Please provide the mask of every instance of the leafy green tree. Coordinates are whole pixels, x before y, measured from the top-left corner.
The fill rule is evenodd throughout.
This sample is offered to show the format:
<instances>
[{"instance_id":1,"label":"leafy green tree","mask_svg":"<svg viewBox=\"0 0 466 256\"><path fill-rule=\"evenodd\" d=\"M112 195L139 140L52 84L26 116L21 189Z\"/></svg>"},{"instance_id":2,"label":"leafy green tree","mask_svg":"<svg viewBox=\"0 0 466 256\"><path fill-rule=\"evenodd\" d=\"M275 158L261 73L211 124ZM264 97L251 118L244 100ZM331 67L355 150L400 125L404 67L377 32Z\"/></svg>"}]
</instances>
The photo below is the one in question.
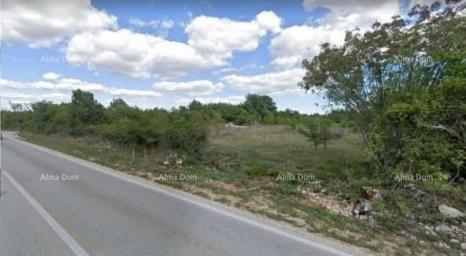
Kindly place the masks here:
<instances>
[{"instance_id":1,"label":"leafy green tree","mask_svg":"<svg viewBox=\"0 0 466 256\"><path fill-rule=\"evenodd\" d=\"M216 103L212 104L204 105L204 107L212 110L218 113L224 121L224 122L237 124L238 125L245 125L251 123L254 119L253 115L248 112L245 108L240 105L234 105L226 103Z\"/></svg>"},{"instance_id":2,"label":"leafy green tree","mask_svg":"<svg viewBox=\"0 0 466 256\"><path fill-rule=\"evenodd\" d=\"M441 176L445 173L456 174L459 168L464 173L465 163L464 150L452 150L462 148L454 138L464 130L464 110L461 106L464 85L465 65L466 18L459 14L464 8L464 4L458 4L454 1L447 1L445 9L439 9L441 5L436 3L430 6L415 6L410 13L410 18L405 20L398 16L393 18L392 22L384 24L375 23L371 30L362 34L357 31L347 32L344 44L340 46L332 46L327 43L322 45L321 53L310 60L303 60L306 73L300 86L306 90L324 91L328 99L336 105L341 106L352 113L377 168L374 168L389 176L402 172L422 172ZM449 97L448 102L439 100L440 95ZM448 112L442 108L453 109ZM445 136L453 136L449 140ZM460 94L450 94L456 91Z\"/></svg>"},{"instance_id":3,"label":"leafy green tree","mask_svg":"<svg viewBox=\"0 0 466 256\"><path fill-rule=\"evenodd\" d=\"M325 146L326 147L331 138L330 127L330 123L327 119L321 118L313 118L304 123L304 127L299 127L298 131L305 136L311 141L312 141L315 147L317 148L321 145Z\"/></svg>"},{"instance_id":4,"label":"leafy green tree","mask_svg":"<svg viewBox=\"0 0 466 256\"><path fill-rule=\"evenodd\" d=\"M20 119L20 115L25 109L25 108L22 104L18 103L9 102L12 113L9 115L2 115L2 126L5 130L5 128L13 129L17 129L21 128Z\"/></svg>"},{"instance_id":5,"label":"leafy green tree","mask_svg":"<svg viewBox=\"0 0 466 256\"><path fill-rule=\"evenodd\" d=\"M128 104L122 99L120 98L116 98L118 99L113 99L110 104L109 107L110 110L117 110L121 109L124 110L130 108Z\"/></svg>"},{"instance_id":6,"label":"leafy green tree","mask_svg":"<svg viewBox=\"0 0 466 256\"><path fill-rule=\"evenodd\" d=\"M51 133L55 132L62 131L66 129L67 119L67 109L66 105L57 105L50 102L42 101L31 104L34 122L35 130L40 132Z\"/></svg>"},{"instance_id":7,"label":"leafy green tree","mask_svg":"<svg viewBox=\"0 0 466 256\"><path fill-rule=\"evenodd\" d=\"M248 94L245 101L243 105L246 110L251 113L255 114L257 117L257 121L262 121L268 114L272 114L276 112L277 110L275 103L271 97L264 95Z\"/></svg>"},{"instance_id":8,"label":"leafy green tree","mask_svg":"<svg viewBox=\"0 0 466 256\"><path fill-rule=\"evenodd\" d=\"M219 117L215 118L215 115L206 115L206 113L201 111L196 111L188 112L182 111L177 113L173 113L173 119L171 123L171 126L163 136L164 143L170 147L175 149L179 149L195 155L199 153L201 148L206 142L209 129L214 123L218 122Z\"/></svg>"},{"instance_id":9,"label":"leafy green tree","mask_svg":"<svg viewBox=\"0 0 466 256\"><path fill-rule=\"evenodd\" d=\"M71 132L75 134L79 134L83 132L86 125L97 124L103 122L104 118L104 107L94 99L93 93L78 89L72 91L72 100L70 106L70 128Z\"/></svg>"},{"instance_id":10,"label":"leafy green tree","mask_svg":"<svg viewBox=\"0 0 466 256\"><path fill-rule=\"evenodd\" d=\"M189 107L188 105L189 110L198 110L202 108L202 103L198 101L194 100L189 104Z\"/></svg>"}]
</instances>

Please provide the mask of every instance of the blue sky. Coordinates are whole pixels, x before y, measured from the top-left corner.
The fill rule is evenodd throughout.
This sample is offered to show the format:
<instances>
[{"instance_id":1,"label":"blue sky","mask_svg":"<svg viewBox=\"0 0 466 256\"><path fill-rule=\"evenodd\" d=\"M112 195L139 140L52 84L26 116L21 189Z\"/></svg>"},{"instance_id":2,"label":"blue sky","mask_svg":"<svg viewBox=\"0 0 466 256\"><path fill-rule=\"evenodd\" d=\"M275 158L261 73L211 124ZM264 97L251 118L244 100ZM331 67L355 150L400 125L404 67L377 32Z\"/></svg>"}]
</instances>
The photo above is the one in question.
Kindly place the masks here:
<instances>
[{"instance_id":1,"label":"blue sky","mask_svg":"<svg viewBox=\"0 0 466 256\"><path fill-rule=\"evenodd\" d=\"M211 0L189 1L98 1L72 0L66 1L48 0L35 3L25 0L3 0L2 5L2 70L0 84L2 91L2 107L7 108L10 102L28 104L40 100L59 102L69 102L71 90L79 88L93 92L98 100L107 105L112 98L123 97L128 103L144 108L161 107L168 108L187 104L194 98L204 103L221 102L240 103L247 93L269 94L277 103L280 110L288 108L307 113L324 112L328 110L327 103L321 95L307 94L297 86L304 72L299 64L302 59L317 55L320 44L327 41L337 45L342 43L344 32L357 26L365 31L376 20L384 22L412 3L384 0L338 1L307 0L273 1L259 0L237 1L217 1Z\"/></svg>"}]
</instances>

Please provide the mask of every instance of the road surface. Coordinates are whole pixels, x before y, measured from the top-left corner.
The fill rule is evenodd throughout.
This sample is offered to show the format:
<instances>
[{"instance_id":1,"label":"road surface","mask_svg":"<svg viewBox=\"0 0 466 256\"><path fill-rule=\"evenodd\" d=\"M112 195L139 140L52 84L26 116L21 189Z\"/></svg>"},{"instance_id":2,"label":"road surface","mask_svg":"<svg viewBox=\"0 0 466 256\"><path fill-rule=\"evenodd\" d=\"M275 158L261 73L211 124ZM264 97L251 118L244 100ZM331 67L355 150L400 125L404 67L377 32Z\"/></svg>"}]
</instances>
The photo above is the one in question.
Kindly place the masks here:
<instances>
[{"instance_id":1,"label":"road surface","mask_svg":"<svg viewBox=\"0 0 466 256\"><path fill-rule=\"evenodd\" d=\"M11 136L4 136L1 149L2 193L0 201L0 255L35 255L159 255L163 256L188 255L230 255L234 256L249 255L271 256L278 255L346 255L363 254L360 250L286 229L248 214L163 186L155 184L76 158L15 139Z\"/></svg>"}]
</instances>

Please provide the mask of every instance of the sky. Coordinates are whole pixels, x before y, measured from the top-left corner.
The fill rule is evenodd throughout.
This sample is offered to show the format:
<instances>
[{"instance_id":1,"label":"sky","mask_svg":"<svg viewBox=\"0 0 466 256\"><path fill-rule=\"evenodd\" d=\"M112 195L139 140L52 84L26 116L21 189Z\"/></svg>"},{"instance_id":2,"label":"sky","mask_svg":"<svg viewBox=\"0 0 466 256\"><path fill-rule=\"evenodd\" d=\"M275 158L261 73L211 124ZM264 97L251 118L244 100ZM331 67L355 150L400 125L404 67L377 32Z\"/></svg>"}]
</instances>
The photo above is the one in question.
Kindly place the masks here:
<instances>
[{"instance_id":1,"label":"sky","mask_svg":"<svg viewBox=\"0 0 466 256\"><path fill-rule=\"evenodd\" d=\"M271 96L280 110L290 109L305 113L324 113L330 108L323 95L307 93L297 86L305 72L300 66L301 60L318 55L320 43L328 42L335 45L342 45L345 31L358 27L362 31L367 30L375 21L387 22L396 14L404 15L414 0L258 0L236 1L216 0L183 1L167 0L102 1L70 0L2 0L1 17L1 108L9 108L10 103L30 104L42 100L58 103L71 101L71 90L80 89L92 92L98 101L107 106L113 98L122 98L131 105L143 108L170 108L189 104L193 99L203 103L220 102L240 104L248 93L252 93ZM421 4L433 2L429 0L418 0Z\"/></svg>"}]
</instances>

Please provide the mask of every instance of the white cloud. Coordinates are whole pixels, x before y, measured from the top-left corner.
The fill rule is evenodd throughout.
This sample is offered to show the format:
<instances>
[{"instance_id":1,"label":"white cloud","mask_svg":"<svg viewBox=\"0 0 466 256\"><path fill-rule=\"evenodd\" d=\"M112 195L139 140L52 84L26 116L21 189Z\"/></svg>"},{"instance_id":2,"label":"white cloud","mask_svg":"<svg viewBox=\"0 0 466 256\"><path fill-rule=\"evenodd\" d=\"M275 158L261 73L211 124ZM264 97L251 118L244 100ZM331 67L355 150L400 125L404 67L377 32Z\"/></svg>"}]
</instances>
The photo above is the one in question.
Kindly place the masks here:
<instances>
[{"instance_id":1,"label":"white cloud","mask_svg":"<svg viewBox=\"0 0 466 256\"><path fill-rule=\"evenodd\" d=\"M218 67L225 66L231 58L234 51L246 52L255 50L258 46L261 38L269 32L280 32L281 19L270 11L263 11L257 15L255 19L248 22L236 21L224 18L201 16L195 18L186 26L185 31L188 37L187 43L167 40L162 37L148 34L139 33L126 29L114 31L104 30L84 32L74 35L70 40L65 50L67 61L75 66L84 65L93 70L105 69L117 73L137 78L161 77L163 78L180 76L189 73ZM149 22L133 19L133 23L139 26L154 25L165 27L173 26L172 22Z\"/></svg>"},{"instance_id":2,"label":"white cloud","mask_svg":"<svg viewBox=\"0 0 466 256\"><path fill-rule=\"evenodd\" d=\"M329 0L304 0L303 4L306 10L311 10L317 7L321 7L328 8L330 12L324 19L325 24L332 25L338 28L345 29L350 29L356 26L362 29L366 29L372 25L374 21L385 22L390 21L393 16L399 13L401 7L400 5L400 1L396 0L365 0L351 1Z\"/></svg>"},{"instance_id":3,"label":"white cloud","mask_svg":"<svg viewBox=\"0 0 466 256\"><path fill-rule=\"evenodd\" d=\"M265 29L274 33L277 33L281 31L281 29L282 19L276 15L273 11L263 11L257 15L256 18L255 22L261 27Z\"/></svg>"},{"instance_id":4,"label":"white cloud","mask_svg":"<svg viewBox=\"0 0 466 256\"><path fill-rule=\"evenodd\" d=\"M62 75L53 72L49 72L44 74L43 74L42 78L46 80L56 80L60 78L61 76Z\"/></svg>"},{"instance_id":5,"label":"white cloud","mask_svg":"<svg viewBox=\"0 0 466 256\"><path fill-rule=\"evenodd\" d=\"M171 20L163 20L160 24L160 28L165 29L169 29L173 28L174 24L175 23Z\"/></svg>"},{"instance_id":6,"label":"white cloud","mask_svg":"<svg viewBox=\"0 0 466 256\"><path fill-rule=\"evenodd\" d=\"M132 18L129 20L130 26L138 28L149 27L155 30L157 34L165 38L167 37L170 31L173 27L174 26L174 22L173 21L168 19L166 20L154 20L144 21L137 18Z\"/></svg>"},{"instance_id":7,"label":"white cloud","mask_svg":"<svg viewBox=\"0 0 466 256\"><path fill-rule=\"evenodd\" d=\"M193 80L195 81L179 82L173 82L165 81L154 83L153 87L154 87L156 91L173 94L178 96L183 95L193 96L210 95L219 92L223 89L224 85L222 83L218 83L214 84L214 83L208 80Z\"/></svg>"},{"instance_id":8,"label":"white cloud","mask_svg":"<svg viewBox=\"0 0 466 256\"><path fill-rule=\"evenodd\" d=\"M129 100L133 99L144 100L161 96L161 94L151 90L144 90L121 88L110 87L97 83L93 83L73 78L68 78L64 77L60 74L49 72L42 75L43 80L28 82L23 82L4 79L0 79L0 88L6 91L6 93L2 93L2 97L11 100L13 99L25 103L29 103L41 100L49 100L55 102L63 102L70 99L70 91L79 89L92 92L102 97L118 97ZM60 97L64 95L65 97Z\"/></svg>"},{"instance_id":9,"label":"white cloud","mask_svg":"<svg viewBox=\"0 0 466 256\"><path fill-rule=\"evenodd\" d=\"M303 4L306 10L313 10L314 8L321 7L327 8L329 12L326 16L319 20L318 24L314 26L306 25L288 27L271 40L271 44L269 48L273 58L272 63L276 68L287 69L293 67L305 58L311 58L320 52L320 45L325 42L338 45L344 42L345 31L352 30L357 27L365 32L375 21L384 22L390 21L392 17L400 12L400 6L399 1L383 0L349 1L329 0L304 0Z\"/></svg>"},{"instance_id":10,"label":"white cloud","mask_svg":"<svg viewBox=\"0 0 466 256\"><path fill-rule=\"evenodd\" d=\"M237 105L243 103L245 100L245 96L228 96L224 97L199 97L195 99L197 100L204 104L213 103L227 103Z\"/></svg>"},{"instance_id":11,"label":"white cloud","mask_svg":"<svg viewBox=\"0 0 466 256\"><path fill-rule=\"evenodd\" d=\"M95 9L91 4L91 0L65 0L67 1L51 0L34 1L24 0L4 0L2 3L1 35L4 42L18 43L24 43L31 47L50 47L60 42L66 37L80 31L96 30L108 28L113 29L117 29L117 17L108 14L104 11Z\"/></svg>"},{"instance_id":12,"label":"white cloud","mask_svg":"<svg viewBox=\"0 0 466 256\"><path fill-rule=\"evenodd\" d=\"M131 25L137 27L147 27L158 28L159 24L160 24L160 20L156 20L144 21L140 19L136 18L130 18L129 23Z\"/></svg>"},{"instance_id":13,"label":"white cloud","mask_svg":"<svg viewBox=\"0 0 466 256\"><path fill-rule=\"evenodd\" d=\"M218 70L214 70L212 73L212 75L216 76L224 74L238 73L247 70L258 70L265 69L265 66L263 65L258 65L255 63L251 63L238 67L231 67L233 66L223 68Z\"/></svg>"},{"instance_id":14,"label":"white cloud","mask_svg":"<svg viewBox=\"0 0 466 256\"><path fill-rule=\"evenodd\" d=\"M153 91L147 90L124 89L121 88L112 88L108 90L108 93L112 96L127 98L136 98L138 99L150 97L157 97L161 96L161 94Z\"/></svg>"},{"instance_id":15,"label":"white cloud","mask_svg":"<svg viewBox=\"0 0 466 256\"><path fill-rule=\"evenodd\" d=\"M292 67L297 63L308 57L312 57L318 53L320 49L320 45L324 42L328 42L332 44L341 44L344 40L344 30L336 29L329 26L321 26L313 27L305 25L300 26L294 26L286 28L278 35L272 39L269 48L271 53L274 58L272 62L273 65L280 68L288 68Z\"/></svg>"},{"instance_id":16,"label":"white cloud","mask_svg":"<svg viewBox=\"0 0 466 256\"><path fill-rule=\"evenodd\" d=\"M3 79L0 79L0 87L11 89L39 89L46 90L69 91L79 89L87 91L96 92L100 92L106 90L106 87L101 84L95 83L91 83L77 79L71 78L62 78L61 75L50 72L43 75L44 80L37 81L31 82L21 82Z\"/></svg>"},{"instance_id":17,"label":"white cloud","mask_svg":"<svg viewBox=\"0 0 466 256\"><path fill-rule=\"evenodd\" d=\"M201 102L202 104L217 103L226 103L236 105L243 103L245 99L245 96L238 96L234 95L232 96L220 96L200 97L196 97L188 98L190 97L178 98L175 102L179 105L187 105L193 101L194 100Z\"/></svg>"},{"instance_id":18,"label":"white cloud","mask_svg":"<svg viewBox=\"0 0 466 256\"><path fill-rule=\"evenodd\" d=\"M256 75L246 76L236 75L230 75L222 77L220 80L230 86L249 93L270 94L278 94L295 92L299 91L298 83L302 80L305 72L302 68L294 68L293 69L283 70L285 71L267 73Z\"/></svg>"},{"instance_id":19,"label":"white cloud","mask_svg":"<svg viewBox=\"0 0 466 256\"><path fill-rule=\"evenodd\" d=\"M227 73L231 73L239 71L239 68L231 67L227 67L217 70L213 71L212 74L215 75L223 74Z\"/></svg>"},{"instance_id":20,"label":"white cloud","mask_svg":"<svg viewBox=\"0 0 466 256\"><path fill-rule=\"evenodd\" d=\"M137 78L146 78L159 75L164 76L176 76L221 65L222 63L214 62L205 58L198 53L191 47L184 43L166 40L160 37L147 34L136 33L126 29L115 31L101 31L80 33L72 37L66 49L66 58L69 63L76 65L87 65L91 70L106 69L113 72Z\"/></svg>"},{"instance_id":21,"label":"white cloud","mask_svg":"<svg viewBox=\"0 0 466 256\"><path fill-rule=\"evenodd\" d=\"M0 88L5 89L3 88L14 89L23 89L28 88L28 83L19 82L10 80L8 80L0 78Z\"/></svg>"},{"instance_id":22,"label":"white cloud","mask_svg":"<svg viewBox=\"0 0 466 256\"><path fill-rule=\"evenodd\" d=\"M1 108L9 108L9 103L18 104L29 104L41 101L45 101L57 103L66 102L70 101L70 96L66 94L60 93L35 94L20 93L14 92L5 92L7 93L2 93L1 98L2 96Z\"/></svg>"},{"instance_id":23,"label":"white cloud","mask_svg":"<svg viewBox=\"0 0 466 256\"><path fill-rule=\"evenodd\" d=\"M218 61L223 62L232 56L233 51L247 52L255 50L259 45L261 38L266 35L268 31L277 32L280 30L281 20L276 14L271 11L263 11L256 16L256 18L248 22L231 20L226 18L222 18L201 16L195 18L186 26L185 31L189 39L188 44L205 56L209 58L214 58Z\"/></svg>"}]
</instances>

